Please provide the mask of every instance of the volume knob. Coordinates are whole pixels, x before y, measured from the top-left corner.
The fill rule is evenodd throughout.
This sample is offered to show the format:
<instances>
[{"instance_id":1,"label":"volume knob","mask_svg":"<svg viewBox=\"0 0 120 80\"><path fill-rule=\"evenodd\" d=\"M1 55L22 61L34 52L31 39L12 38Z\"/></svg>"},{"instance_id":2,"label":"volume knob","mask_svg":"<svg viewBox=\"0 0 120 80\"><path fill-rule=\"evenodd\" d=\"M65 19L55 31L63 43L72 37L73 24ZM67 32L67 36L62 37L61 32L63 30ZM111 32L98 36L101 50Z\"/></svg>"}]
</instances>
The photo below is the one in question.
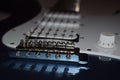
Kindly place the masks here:
<instances>
[{"instance_id":1,"label":"volume knob","mask_svg":"<svg viewBox=\"0 0 120 80\"><path fill-rule=\"evenodd\" d=\"M115 34L114 33L106 32L102 32L100 35L98 42L97 41L98 46L105 48L114 48L116 46L115 41Z\"/></svg>"}]
</instances>

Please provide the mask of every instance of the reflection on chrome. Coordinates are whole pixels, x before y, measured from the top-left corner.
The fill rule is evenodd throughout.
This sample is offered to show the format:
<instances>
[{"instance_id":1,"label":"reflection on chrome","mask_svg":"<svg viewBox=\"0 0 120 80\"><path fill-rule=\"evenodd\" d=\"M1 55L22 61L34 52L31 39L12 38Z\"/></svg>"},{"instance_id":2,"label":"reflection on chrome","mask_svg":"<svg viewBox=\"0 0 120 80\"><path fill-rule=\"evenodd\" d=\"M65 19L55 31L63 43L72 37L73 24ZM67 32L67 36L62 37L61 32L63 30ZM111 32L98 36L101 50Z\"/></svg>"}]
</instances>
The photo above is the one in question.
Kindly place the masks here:
<instances>
[{"instance_id":1,"label":"reflection on chrome","mask_svg":"<svg viewBox=\"0 0 120 80\"><path fill-rule=\"evenodd\" d=\"M24 72L25 71L29 71L37 73L41 72L46 75L48 75L52 73L55 73L55 76L60 77L62 77L62 75L66 75L69 76L74 75L81 72L79 71L82 70L88 70L89 69L87 65L81 65L73 63L67 64L69 63L62 64L58 62L53 63L47 62L41 62L27 61L13 60L15 61L11 60L5 63L3 63L6 68L10 68L9 67L13 69L14 70L20 70Z\"/></svg>"}]
</instances>

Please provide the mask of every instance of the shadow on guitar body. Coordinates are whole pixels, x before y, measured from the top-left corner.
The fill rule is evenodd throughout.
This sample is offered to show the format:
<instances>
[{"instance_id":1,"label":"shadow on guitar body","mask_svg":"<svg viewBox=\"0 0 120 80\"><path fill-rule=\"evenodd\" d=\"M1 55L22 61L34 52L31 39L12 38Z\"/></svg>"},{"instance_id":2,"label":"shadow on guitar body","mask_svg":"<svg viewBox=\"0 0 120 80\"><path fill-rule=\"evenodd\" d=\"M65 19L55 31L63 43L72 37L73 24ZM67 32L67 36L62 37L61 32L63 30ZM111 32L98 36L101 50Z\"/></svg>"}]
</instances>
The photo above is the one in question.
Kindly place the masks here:
<instances>
[{"instance_id":1,"label":"shadow on guitar body","mask_svg":"<svg viewBox=\"0 0 120 80\"><path fill-rule=\"evenodd\" d=\"M21 24L26 22L34 17L41 11L41 7L37 1L38 0L9 0L11 1L7 0L0 0L0 3L3 5L0 5L0 6L4 8L0 8L0 11L8 12L12 15L11 16L1 21L0 22L0 53L1 51L0 55L0 59L4 59L6 56L6 52L9 50L2 44L1 39L5 32L6 32L10 29Z\"/></svg>"}]
</instances>

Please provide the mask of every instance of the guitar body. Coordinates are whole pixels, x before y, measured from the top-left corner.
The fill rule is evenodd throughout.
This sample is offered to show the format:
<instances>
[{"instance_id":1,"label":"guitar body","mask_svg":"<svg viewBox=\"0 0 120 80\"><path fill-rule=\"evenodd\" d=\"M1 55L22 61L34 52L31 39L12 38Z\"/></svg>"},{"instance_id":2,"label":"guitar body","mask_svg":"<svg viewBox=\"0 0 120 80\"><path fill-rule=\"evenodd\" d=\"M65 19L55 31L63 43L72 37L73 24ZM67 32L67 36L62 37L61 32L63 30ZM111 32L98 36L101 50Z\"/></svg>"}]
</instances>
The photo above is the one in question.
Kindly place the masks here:
<instances>
[{"instance_id":1,"label":"guitar body","mask_svg":"<svg viewBox=\"0 0 120 80\"><path fill-rule=\"evenodd\" d=\"M60 7L59 9L61 10L54 9L48 10L41 10L41 11L38 15L26 22L11 29L3 35L2 39L2 43L7 47L11 49L9 53L8 54L10 58L10 61L3 63L4 66L11 67L12 65L12 69L17 70L21 69L24 71L29 71L31 70L39 72L39 71L44 70L45 74L43 75L46 75L46 73L54 73L58 75L57 77L62 74L75 75L80 73L80 70L86 70L84 71L94 70L94 66L92 65L97 65L97 67L101 66L97 64L101 63L101 61L97 61L97 60L108 61L107 63L112 60L116 59L119 60L120 58L120 30L119 32L120 26L120 22L119 24L120 19L120 15L104 16L81 16L81 15L78 9L75 9L75 11L71 11L66 9L62 11ZM95 57L96 63L92 58L91 60L91 56Z\"/></svg>"},{"instance_id":2,"label":"guitar body","mask_svg":"<svg viewBox=\"0 0 120 80\"><path fill-rule=\"evenodd\" d=\"M80 53L84 53L98 55L111 57L115 58L120 59L120 53L119 55L120 48L119 50L120 45L119 41L120 37L119 33L119 22L120 17L119 15L113 16L86 16L82 18L81 17L81 16L77 14L77 16L74 16L72 17L81 18L77 20L80 22L76 24L68 23L69 28L68 26L67 28L68 32L67 31L66 36L68 36L63 38L69 41L70 37L68 37L71 33L72 29L74 30L73 37L74 36L71 40L78 38L77 37L77 36L76 34L80 35L79 36L78 42L75 42L75 46L79 48L80 48ZM36 17L31 20L28 21L28 22L14 28L10 30L3 36L2 41L6 46L15 49L19 44L21 39L23 39L28 35L30 34L30 30L31 31L38 25L42 25L42 26L46 25L45 22L45 21L41 23L39 20L41 17L41 13L36 16ZM115 38L115 46L112 48L99 46L97 42L99 41L100 34L102 34L102 32L105 32L109 34L114 34ZM45 29L49 29L50 26L52 29L52 32L51 30L49 38L53 39L54 30L56 30L58 26L62 26L61 30L57 33L59 34L57 38L56 36L56 39L63 39L61 35L62 35L62 33L66 27L62 25L66 24L65 23L61 24L59 24L59 21L55 23L53 23L52 21L47 24L47 28ZM44 37L45 37L45 33L47 33L47 30L44 30L42 35L38 36L42 38ZM39 31L36 31L36 33L31 36L36 37ZM52 14L53 16L62 14L64 13L57 13L57 11L55 15L54 14L54 13ZM48 14L47 13L48 17L51 15L49 12ZM43 27L39 27L40 30ZM53 26L52 28L51 26L52 24ZM72 27L74 26L74 29ZM68 15L67 13L66 15ZM44 39L40 39L42 40Z\"/></svg>"}]
</instances>

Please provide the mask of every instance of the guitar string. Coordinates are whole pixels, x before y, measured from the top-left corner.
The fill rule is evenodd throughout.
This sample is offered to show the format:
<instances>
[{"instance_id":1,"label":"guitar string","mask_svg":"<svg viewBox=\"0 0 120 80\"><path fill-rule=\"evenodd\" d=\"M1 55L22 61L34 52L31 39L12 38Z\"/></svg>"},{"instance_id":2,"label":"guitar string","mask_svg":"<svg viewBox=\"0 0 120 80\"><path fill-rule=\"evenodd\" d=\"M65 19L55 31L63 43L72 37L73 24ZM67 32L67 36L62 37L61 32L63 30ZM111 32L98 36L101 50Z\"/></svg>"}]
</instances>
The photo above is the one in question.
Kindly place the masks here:
<instances>
[{"instance_id":1,"label":"guitar string","mask_svg":"<svg viewBox=\"0 0 120 80\"><path fill-rule=\"evenodd\" d=\"M62 17L64 26L63 33L64 34L61 34L63 40L64 38L66 35L65 33L67 32L67 25L69 20L68 19L69 15L68 17L67 13L64 13L63 18ZM66 47L66 43L63 41L62 42L63 46L64 44L64 50L62 51L65 51ZM66 16L67 14L67 18Z\"/></svg>"},{"instance_id":2,"label":"guitar string","mask_svg":"<svg viewBox=\"0 0 120 80\"><path fill-rule=\"evenodd\" d=\"M52 30L52 27L54 27L54 25L57 19L58 15L54 17L53 17L55 13L53 13L53 15L51 17L52 20L50 21L51 23L50 27L47 32L45 37L47 38L47 37ZM57 13L56 12L56 14L57 14Z\"/></svg>"},{"instance_id":3,"label":"guitar string","mask_svg":"<svg viewBox=\"0 0 120 80\"><path fill-rule=\"evenodd\" d=\"M74 27L74 22L73 21L75 20L73 16L73 20L69 22L73 25L71 26L73 26L70 32L72 33L68 36L71 37L72 40L72 36L73 38L75 28ZM74 13L72 13L71 16L73 15L74 17Z\"/></svg>"},{"instance_id":4,"label":"guitar string","mask_svg":"<svg viewBox=\"0 0 120 80\"><path fill-rule=\"evenodd\" d=\"M63 31L63 35L62 33L63 40L66 34L65 33L67 32L67 28L69 23L69 13L66 13L67 16L65 20L64 21L65 26L64 24L65 28ZM64 16L65 18L65 15Z\"/></svg>"},{"instance_id":5,"label":"guitar string","mask_svg":"<svg viewBox=\"0 0 120 80\"><path fill-rule=\"evenodd\" d=\"M59 25L63 23L63 20L61 20L65 17L60 18L59 17L61 17L61 14L65 14L61 12L62 13L58 13L58 17L57 19L59 19L55 21L58 22L58 23L55 33L53 34L54 38L56 37L59 31L59 27L60 29L61 25ZM56 46L54 47L53 48L54 52L56 52L55 58L61 57L60 56L60 51L56 49L56 47L60 48L59 47L57 43L60 43L58 42L60 41L56 42ZM54 39L52 39L52 42L54 42Z\"/></svg>"},{"instance_id":6,"label":"guitar string","mask_svg":"<svg viewBox=\"0 0 120 80\"><path fill-rule=\"evenodd\" d=\"M43 43L44 42L40 40L38 41L37 37L38 39L40 35L41 37L41 35L47 26L48 22L50 21L51 17L53 14L52 12L51 15L49 17L47 16L44 17L48 19L45 20L46 23L42 26L41 24L42 27L40 31L38 33L36 38L34 39L37 41L34 41L40 44L40 47L44 47ZM47 13L47 14L48 15L50 12ZM37 56L39 54L38 52ZM42 49L41 50L42 52Z\"/></svg>"},{"instance_id":7,"label":"guitar string","mask_svg":"<svg viewBox=\"0 0 120 80\"><path fill-rule=\"evenodd\" d=\"M41 22L44 18L44 16L50 11L48 10L43 10L45 11L41 12L40 16L42 17L39 19L39 24L37 21L37 24L35 28L31 31L30 32L25 39L29 39L30 38L33 33L34 35L34 33L38 28L41 23Z\"/></svg>"},{"instance_id":8,"label":"guitar string","mask_svg":"<svg viewBox=\"0 0 120 80\"><path fill-rule=\"evenodd\" d=\"M44 18L49 11L47 11L49 10L45 11L44 11L42 16L42 14L40 15L41 17L39 20L39 22L33 30L32 32L31 30L29 35L25 40L25 48L28 47L30 47L32 45L33 48L34 44L36 47L36 44L33 43L36 41L36 40L35 38L34 42L31 40L29 39L39 27L40 26L42 21L44 21ZM37 37L36 36L36 38L37 38ZM29 52L29 51L28 50L28 52Z\"/></svg>"},{"instance_id":9,"label":"guitar string","mask_svg":"<svg viewBox=\"0 0 120 80\"><path fill-rule=\"evenodd\" d=\"M49 21L49 19L51 20L51 19L50 18L51 16L49 18L48 18L47 17L47 22L43 27L40 32L40 34L42 30L43 31L47 25L47 24ZM53 23L52 25L53 25L56 20L58 19L58 22L60 21L57 17L53 19L52 20L52 21L50 22L54 22ZM34 29L33 33L30 34L32 34L36 31L40 24L35 28ZM50 30L52 26L48 29L48 34ZM38 36L40 36L39 32L36 38L36 40ZM64 29L64 30L65 31L67 29ZM60 22L61 24L62 22L63 21ZM66 28L67 26L64 27ZM57 29L56 31L58 32ZM47 34L46 37L47 39ZM65 21L64 23L66 23ZM69 23L68 21L67 23ZM59 15L58 14L58 16L59 16ZM64 17L63 16L63 18L64 18ZM42 19L41 18L41 20L42 20ZM68 18L68 20L69 20L69 19ZM59 25L60 25L60 24L59 23ZM58 29L59 29L59 28L58 27ZM55 36L54 35L54 37L55 37Z\"/></svg>"},{"instance_id":10,"label":"guitar string","mask_svg":"<svg viewBox=\"0 0 120 80\"><path fill-rule=\"evenodd\" d=\"M61 15L57 12L56 11L56 16L54 18L53 20L52 18L52 22L51 20L52 24L48 30L49 33L51 29L52 31L52 27L56 27L55 24L58 23L57 28L58 27L59 27L60 21L59 16ZM49 41L51 43L52 43L53 46L52 47L53 52L59 52L57 51L56 50L57 44L56 43L58 42L54 41L55 35L51 40L51 42ZM48 48L48 52L47 55L50 56L49 52L50 52ZM56 30L55 32L58 32L59 31L58 28ZM54 13L53 17L55 15L55 14ZM47 37L47 36L46 35L46 37ZM49 44L48 45L49 47ZM50 45L51 45L52 44L50 44Z\"/></svg>"},{"instance_id":11,"label":"guitar string","mask_svg":"<svg viewBox=\"0 0 120 80\"><path fill-rule=\"evenodd\" d=\"M65 38L65 34L67 31L67 27L69 30L69 26L67 25L71 22L69 21L70 19L69 18L70 14L67 15L67 18L65 18L65 14L64 13L63 18L60 19L63 21L59 22L62 24L63 23L65 27L63 31L63 34L61 34L63 40L64 36ZM61 43L66 46L64 46L65 48L64 49L66 49L67 44L63 41ZM68 59L70 57L68 54ZM56 33L57 35L58 30ZM59 26L61 26L60 23ZM68 50L67 53L69 52ZM66 50L62 50L64 51ZM58 28L59 30L59 27ZM55 37L55 36L54 35L54 37ZM58 53L58 55L59 55L59 54Z\"/></svg>"},{"instance_id":12,"label":"guitar string","mask_svg":"<svg viewBox=\"0 0 120 80\"><path fill-rule=\"evenodd\" d=\"M47 36L52 29L53 25L54 27L55 22L57 22L58 20L59 24L63 22L60 22L59 18L58 18L60 15L56 13L57 15L57 16L53 18L55 19L52 19L51 23L53 23L48 30L49 31L45 34L47 34L46 37L47 39ZM57 30L59 29L56 29L56 32L59 32ZM53 42L54 39L50 40ZM55 16L53 15L51 16L49 17L51 17ZM46 25L47 27L47 22ZM53 14L54 14L54 13L53 12ZM54 35L54 37L55 37L55 36Z\"/></svg>"},{"instance_id":13,"label":"guitar string","mask_svg":"<svg viewBox=\"0 0 120 80\"><path fill-rule=\"evenodd\" d=\"M36 41L37 39L45 29L45 26L46 28L48 21L49 23L50 17L46 17L46 14L50 13L48 11L44 13L45 14L40 16L43 18L40 19L38 24L37 25L33 30L32 33L28 38L32 37L35 32L37 32L38 28L42 27L40 31L38 33L35 38ZM43 25L40 25L43 23L41 22L47 22Z\"/></svg>"},{"instance_id":14,"label":"guitar string","mask_svg":"<svg viewBox=\"0 0 120 80\"><path fill-rule=\"evenodd\" d=\"M73 39L73 36L74 36L75 26L76 25L76 18L74 19L74 16L75 14L71 13L69 16L71 17L68 17L67 21L68 20L68 25L66 25L67 27L65 28L72 29L70 30L70 34L69 37L71 37L71 40ZM68 42L68 45L71 45L70 47L73 49L75 48L75 44L72 42L70 43ZM68 54L66 55L67 58L70 58L70 53L72 53L73 52L67 51ZM71 27L67 26L71 24ZM74 22L75 22L75 23ZM72 28L71 27L72 27Z\"/></svg>"},{"instance_id":15,"label":"guitar string","mask_svg":"<svg viewBox=\"0 0 120 80\"><path fill-rule=\"evenodd\" d=\"M16 55L19 55L21 49L18 48L20 47L24 47L25 51L27 48L28 47L30 46L28 46L29 42L28 44L29 39L34 32L39 26L40 23L33 29L33 32L29 31L31 32L29 34L25 33L26 36L24 40L22 39L19 44L16 48ZM45 12L50 12L47 10L43 10L40 15L40 16L44 14L45 16ZM26 53L27 56L29 54L29 50L27 50ZM40 18L40 21L44 18L44 16Z\"/></svg>"},{"instance_id":16,"label":"guitar string","mask_svg":"<svg viewBox=\"0 0 120 80\"><path fill-rule=\"evenodd\" d=\"M36 39L40 36L45 29L47 25L47 24L50 20L50 18L53 14L53 13L51 13L52 15L51 15L48 17L45 16L46 19L43 21L46 22L44 25L39 24L39 27L41 25L42 27L40 31L38 33ZM48 14L48 13L47 12L47 14Z\"/></svg>"},{"instance_id":17,"label":"guitar string","mask_svg":"<svg viewBox=\"0 0 120 80\"><path fill-rule=\"evenodd\" d=\"M51 12L51 15L49 17L48 16L45 24L41 29L41 30L38 34L36 38L36 41L37 39L42 33L45 29L45 27L47 27L49 22L52 22L54 23L55 19L52 19L52 21L51 21L51 17L55 15L53 15L54 13L55 12ZM42 45L43 48L44 46L44 48L48 46L49 45L43 45L47 43L46 40L46 39L43 41L41 41ZM39 53L38 51L37 55L41 54ZM46 53L46 56L48 56L48 53ZM43 51L44 51L44 49L40 50ZM47 38L46 34L45 37ZM50 29L51 28L47 29L50 30ZM46 33L47 34L49 31ZM48 14L49 16L49 13ZM37 41L37 42L38 42L39 41Z\"/></svg>"},{"instance_id":18,"label":"guitar string","mask_svg":"<svg viewBox=\"0 0 120 80\"><path fill-rule=\"evenodd\" d=\"M62 23L63 23L65 27L64 28L63 32L65 36L65 33L67 32L67 28L69 23L69 17L68 19L69 15L66 19L65 16L65 12L64 15L62 17L60 22L58 23L60 23L55 33L56 35L59 29L59 27L62 27ZM59 44L63 44L64 48L64 50L63 50L66 54L65 50L66 50L66 43L64 41L60 41L62 42ZM61 34L62 38L63 40L64 37L66 37ZM60 56L58 51L58 54L57 54L59 58ZM54 37L56 36L55 34ZM61 32L62 32L62 31L61 30ZM67 56L68 55L66 55L66 56Z\"/></svg>"},{"instance_id":19,"label":"guitar string","mask_svg":"<svg viewBox=\"0 0 120 80\"><path fill-rule=\"evenodd\" d=\"M70 20L73 20L69 18L72 15L69 13L67 14L67 17L65 23L66 23L66 25L64 31L63 31L63 39L65 37L65 33L67 33L69 31L70 28L69 28ZM68 40L67 43L65 44L65 48L66 50L65 51L66 51L66 57L67 59L70 59L71 56L70 54L70 51L69 50L67 50L67 48L69 44L68 44ZM68 36L68 39L69 39L69 36ZM68 30L68 31L67 30ZM69 34L68 35L69 35ZM72 39L72 38L71 39Z\"/></svg>"}]
</instances>

